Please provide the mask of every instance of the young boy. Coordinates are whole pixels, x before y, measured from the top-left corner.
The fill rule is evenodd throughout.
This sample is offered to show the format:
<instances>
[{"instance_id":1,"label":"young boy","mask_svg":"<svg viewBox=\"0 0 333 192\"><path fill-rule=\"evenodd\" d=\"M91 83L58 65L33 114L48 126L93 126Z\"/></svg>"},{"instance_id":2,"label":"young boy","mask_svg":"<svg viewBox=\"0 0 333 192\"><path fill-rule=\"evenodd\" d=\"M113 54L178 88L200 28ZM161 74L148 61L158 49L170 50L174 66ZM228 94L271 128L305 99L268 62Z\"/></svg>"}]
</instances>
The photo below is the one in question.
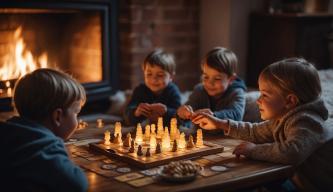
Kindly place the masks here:
<instances>
[{"instance_id":1,"label":"young boy","mask_svg":"<svg viewBox=\"0 0 333 192\"><path fill-rule=\"evenodd\" d=\"M38 69L22 77L16 84L13 98L15 106L19 116L0 123L1 136L0 137L0 148L2 156L0 161L2 174L1 179L1 188L11 191L87 191L88 184L85 175L80 168L74 165L70 160L68 156L62 139L69 138L77 126L77 116L81 108L85 101L85 92L82 86L68 75L59 71L43 68L45 69Z\"/></svg>"},{"instance_id":2,"label":"young boy","mask_svg":"<svg viewBox=\"0 0 333 192\"><path fill-rule=\"evenodd\" d=\"M174 59L172 55L167 53L160 49L158 49L150 53L146 58L143 63L142 68L144 75L144 84L140 84L134 91L129 103L126 108L125 113L125 119L129 125L130 124L135 125L144 121L144 120L148 120L152 123L156 123L158 117L163 117L164 123L169 123L171 117L175 116L176 110L180 105L181 98L180 97L180 92L178 88L172 81L173 77L175 74L175 63Z\"/></svg>"},{"instance_id":3,"label":"young boy","mask_svg":"<svg viewBox=\"0 0 333 192\"><path fill-rule=\"evenodd\" d=\"M189 121L194 113L202 112L206 112L222 119L226 118L236 120L240 120L243 118L245 107L245 93L246 87L243 81L235 75L235 71L238 63L236 55L231 51L225 48L217 47L207 53L207 54L203 61L202 68L202 82L195 87L186 104L180 107L177 111L179 118Z\"/></svg>"}]
</instances>

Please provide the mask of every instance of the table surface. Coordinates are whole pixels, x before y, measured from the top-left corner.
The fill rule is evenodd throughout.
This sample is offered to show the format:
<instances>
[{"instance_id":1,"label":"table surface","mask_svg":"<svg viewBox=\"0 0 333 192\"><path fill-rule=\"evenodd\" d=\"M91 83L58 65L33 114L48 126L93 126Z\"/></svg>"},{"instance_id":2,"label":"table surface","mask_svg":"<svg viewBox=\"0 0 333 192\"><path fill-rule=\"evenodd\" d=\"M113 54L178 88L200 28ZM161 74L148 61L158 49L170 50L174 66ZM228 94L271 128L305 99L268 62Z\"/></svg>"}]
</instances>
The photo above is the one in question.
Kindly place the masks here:
<instances>
[{"instance_id":1,"label":"table surface","mask_svg":"<svg viewBox=\"0 0 333 192\"><path fill-rule=\"evenodd\" d=\"M120 182L111 177L102 176L94 172L85 169L89 184L89 191L169 191L198 191L207 190L211 191L216 190L233 190L246 188L289 177L293 175L293 167L289 165L276 164L260 161L252 160L244 158L238 159L231 155L231 157L224 159L219 162L215 162L211 165L223 165L233 163L238 165L234 167L229 167L227 171L219 173L219 174L207 177L199 176L194 181L187 183L169 183L160 181L141 187L134 187L124 182ZM235 146L241 142L240 140L224 137L217 135L204 136L204 140L207 141L222 145L229 150L229 154L233 150ZM85 139L97 138L102 139L104 130L100 128L92 127L76 131L72 138ZM75 163L84 159L81 157L75 156L77 157L72 157ZM133 132L133 129L128 129L127 132ZM70 149L72 145L66 145Z\"/></svg>"}]
</instances>

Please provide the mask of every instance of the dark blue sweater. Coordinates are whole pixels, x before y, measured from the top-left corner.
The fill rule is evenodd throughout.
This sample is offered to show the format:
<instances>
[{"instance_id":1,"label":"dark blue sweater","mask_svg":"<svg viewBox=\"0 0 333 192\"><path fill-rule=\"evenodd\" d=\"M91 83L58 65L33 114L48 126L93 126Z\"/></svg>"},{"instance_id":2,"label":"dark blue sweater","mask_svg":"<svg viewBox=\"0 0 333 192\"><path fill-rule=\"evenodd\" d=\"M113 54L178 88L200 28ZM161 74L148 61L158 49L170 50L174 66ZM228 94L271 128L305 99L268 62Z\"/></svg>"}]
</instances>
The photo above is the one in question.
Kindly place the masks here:
<instances>
[{"instance_id":1,"label":"dark blue sweater","mask_svg":"<svg viewBox=\"0 0 333 192\"><path fill-rule=\"evenodd\" d=\"M164 120L164 125L169 124L170 119L175 116L177 108L181 105L181 99L180 92L177 86L173 83L169 83L168 85L159 95L155 95L145 84L141 84L137 87L135 88L131 98L126 108L124 116L125 116L125 119L129 124L134 125L147 119L143 116L139 117L135 117L134 113L136 109L140 103L150 103L148 104L157 103L161 103L167 106L167 111L163 118Z\"/></svg>"},{"instance_id":2,"label":"dark blue sweater","mask_svg":"<svg viewBox=\"0 0 333 192\"><path fill-rule=\"evenodd\" d=\"M5 122L0 122L0 129L1 133L0 140L0 146L1 156L0 160L1 172L1 188L6 188L10 191L32 191L36 190L49 191L87 191L88 185L85 175L80 168L74 165L69 158L66 151L62 139L56 136L48 129L41 125L19 117L15 117Z\"/></svg>"}]
</instances>

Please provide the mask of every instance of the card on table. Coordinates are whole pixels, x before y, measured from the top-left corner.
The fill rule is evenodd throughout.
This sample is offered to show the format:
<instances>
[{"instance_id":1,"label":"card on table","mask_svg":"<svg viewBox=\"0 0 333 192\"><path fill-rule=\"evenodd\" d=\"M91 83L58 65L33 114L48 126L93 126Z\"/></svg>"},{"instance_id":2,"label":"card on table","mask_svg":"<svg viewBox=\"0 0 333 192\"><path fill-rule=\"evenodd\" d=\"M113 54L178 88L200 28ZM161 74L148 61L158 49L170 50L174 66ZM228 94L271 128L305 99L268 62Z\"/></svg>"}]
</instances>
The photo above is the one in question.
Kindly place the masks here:
<instances>
[{"instance_id":1,"label":"card on table","mask_svg":"<svg viewBox=\"0 0 333 192\"><path fill-rule=\"evenodd\" d=\"M134 180L128 182L126 182L132 186L136 187L140 187L148 185L153 183L156 181L151 177L146 177L142 178Z\"/></svg>"},{"instance_id":2,"label":"card on table","mask_svg":"<svg viewBox=\"0 0 333 192\"><path fill-rule=\"evenodd\" d=\"M140 178L144 177L145 176L141 174L136 172L132 172L134 173L130 173L115 177L115 179L121 182L124 182Z\"/></svg>"}]
</instances>

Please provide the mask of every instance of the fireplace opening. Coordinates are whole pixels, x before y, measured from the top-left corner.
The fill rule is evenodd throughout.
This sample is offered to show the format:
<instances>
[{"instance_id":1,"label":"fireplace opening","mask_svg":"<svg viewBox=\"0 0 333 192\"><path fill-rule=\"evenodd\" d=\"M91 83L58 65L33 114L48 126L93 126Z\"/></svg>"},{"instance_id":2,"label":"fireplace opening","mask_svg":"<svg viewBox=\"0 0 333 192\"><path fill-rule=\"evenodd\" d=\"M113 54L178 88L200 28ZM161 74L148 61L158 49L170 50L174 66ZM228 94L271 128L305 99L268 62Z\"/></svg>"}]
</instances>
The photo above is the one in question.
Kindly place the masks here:
<instances>
[{"instance_id":1,"label":"fireplace opening","mask_svg":"<svg viewBox=\"0 0 333 192\"><path fill-rule=\"evenodd\" d=\"M117 81L117 48L116 25L117 19L114 0L96 2L92 1L62 2L57 1L51 2L11 2L0 3L0 100L7 101L12 95L13 87L17 79L25 74L38 68L58 68L74 76L86 88L88 103L107 98L116 87Z\"/></svg>"}]
</instances>

